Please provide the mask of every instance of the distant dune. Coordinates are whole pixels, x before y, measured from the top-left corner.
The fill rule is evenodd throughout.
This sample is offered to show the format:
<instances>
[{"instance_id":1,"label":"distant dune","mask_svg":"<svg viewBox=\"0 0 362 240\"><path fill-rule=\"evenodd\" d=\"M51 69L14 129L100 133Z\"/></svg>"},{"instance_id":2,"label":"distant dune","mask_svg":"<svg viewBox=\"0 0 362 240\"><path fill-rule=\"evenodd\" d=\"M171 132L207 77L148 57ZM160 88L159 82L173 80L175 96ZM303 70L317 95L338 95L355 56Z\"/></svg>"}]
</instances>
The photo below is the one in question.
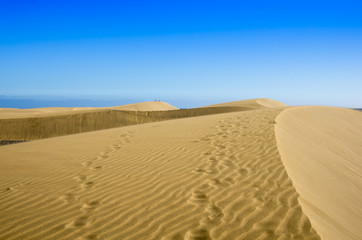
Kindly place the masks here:
<instances>
[{"instance_id":1,"label":"distant dune","mask_svg":"<svg viewBox=\"0 0 362 240\"><path fill-rule=\"evenodd\" d=\"M206 106L207 107L246 107L257 108L261 108L265 107L270 108L287 107L287 105L281 102L275 100L264 98L259 98L257 99L252 99L248 100L236 101L218 104Z\"/></svg>"},{"instance_id":2,"label":"distant dune","mask_svg":"<svg viewBox=\"0 0 362 240\"><path fill-rule=\"evenodd\" d=\"M115 107L105 108L50 108L28 109L23 110L17 109L2 109L2 113L3 119L0 119L0 140L33 140L72 134L99 130L123 126L166 120L199 116L213 114L255 109L251 106L244 104L239 106L223 107L211 107L191 109L179 109L165 102L145 102Z\"/></svg>"},{"instance_id":3,"label":"distant dune","mask_svg":"<svg viewBox=\"0 0 362 240\"><path fill-rule=\"evenodd\" d=\"M33 121L43 127L31 133L34 137L37 131L44 137L49 131L65 133L63 128L53 130L53 126L71 129L82 128L92 123L103 124L111 119L132 125L96 131L90 129L85 133L61 136L0 147L0 239L126 239L225 239L361 239L362 199L361 159L362 113L346 109L323 107L292 107L276 101L267 99L255 99L221 104L195 109L156 111L129 111L137 109L148 109L147 103L125 110L106 109L94 112L24 119L22 121ZM1 124L20 123L19 119L2 119ZM1 125L2 132L7 126Z\"/></svg>"},{"instance_id":4,"label":"distant dune","mask_svg":"<svg viewBox=\"0 0 362 240\"><path fill-rule=\"evenodd\" d=\"M57 107L39 108L29 109L5 108L0 108L0 119L26 118L39 117L53 116L62 115L67 115L77 113L81 113L94 111L107 110L116 110L139 111L158 111L175 110L180 109L169 104L165 102L151 101L153 102L144 102L125 105L118 106L114 107L76 107L69 108Z\"/></svg>"},{"instance_id":5,"label":"distant dune","mask_svg":"<svg viewBox=\"0 0 362 240\"><path fill-rule=\"evenodd\" d=\"M153 102L146 102L131 104L114 107L113 109L119 110L138 111L163 111L172 110L176 110L180 109L176 107L169 104L165 102L151 101Z\"/></svg>"}]
</instances>

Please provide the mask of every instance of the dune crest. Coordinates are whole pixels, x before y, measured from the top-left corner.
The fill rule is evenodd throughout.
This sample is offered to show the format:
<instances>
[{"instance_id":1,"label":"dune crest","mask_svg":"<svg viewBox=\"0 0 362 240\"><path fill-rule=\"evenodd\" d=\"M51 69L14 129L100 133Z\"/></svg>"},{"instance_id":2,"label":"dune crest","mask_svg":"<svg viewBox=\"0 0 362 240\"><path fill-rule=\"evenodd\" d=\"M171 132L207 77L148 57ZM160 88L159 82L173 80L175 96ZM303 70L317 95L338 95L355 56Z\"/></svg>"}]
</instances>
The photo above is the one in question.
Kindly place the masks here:
<instances>
[{"instance_id":1,"label":"dune crest","mask_svg":"<svg viewBox=\"0 0 362 240\"><path fill-rule=\"evenodd\" d=\"M152 101L150 102L144 102L131 104L113 107L112 109L119 110L138 111L162 111L172 110L176 110L180 109L176 107L171 105L168 103L160 101Z\"/></svg>"},{"instance_id":2,"label":"dune crest","mask_svg":"<svg viewBox=\"0 0 362 240\"><path fill-rule=\"evenodd\" d=\"M41 117L63 115L67 115L77 113L92 112L96 111L109 110L116 110L139 111L158 111L177 110L180 109L165 102L153 101L148 102L143 102L124 105L117 106L113 107L72 107L68 108L64 107L58 107L38 108L28 109L6 108L0 108L0 119L26 118L37 117Z\"/></svg>"},{"instance_id":3,"label":"dune crest","mask_svg":"<svg viewBox=\"0 0 362 240\"><path fill-rule=\"evenodd\" d=\"M279 101L277 101L272 99L262 98L258 98L256 102L262 106L270 108L275 108L286 107L289 106Z\"/></svg>"},{"instance_id":4,"label":"dune crest","mask_svg":"<svg viewBox=\"0 0 362 240\"><path fill-rule=\"evenodd\" d=\"M342 108L322 107L296 107L284 110L277 118L276 133L278 145L282 160L291 179L300 196L299 201L304 211L310 219L313 226L323 239L348 240L362 239L362 154L362 112Z\"/></svg>"},{"instance_id":5,"label":"dune crest","mask_svg":"<svg viewBox=\"0 0 362 240\"><path fill-rule=\"evenodd\" d=\"M100 130L124 126L148 123L173 119L193 117L205 115L225 113L226 112L232 112L250 110L250 108L242 107L226 107L224 108L210 108L188 109L161 111L142 111L110 110L105 109L101 110L75 113L71 114L41 117L18 118L10 119L0 119L0 140L17 140L30 140L41 139L66 135Z\"/></svg>"},{"instance_id":6,"label":"dune crest","mask_svg":"<svg viewBox=\"0 0 362 240\"><path fill-rule=\"evenodd\" d=\"M206 106L207 107L241 107L260 108L274 108L287 107L288 105L278 101L266 98L256 98L258 99L253 99L237 101L229 102L225 103L217 104Z\"/></svg>"}]
</instances>

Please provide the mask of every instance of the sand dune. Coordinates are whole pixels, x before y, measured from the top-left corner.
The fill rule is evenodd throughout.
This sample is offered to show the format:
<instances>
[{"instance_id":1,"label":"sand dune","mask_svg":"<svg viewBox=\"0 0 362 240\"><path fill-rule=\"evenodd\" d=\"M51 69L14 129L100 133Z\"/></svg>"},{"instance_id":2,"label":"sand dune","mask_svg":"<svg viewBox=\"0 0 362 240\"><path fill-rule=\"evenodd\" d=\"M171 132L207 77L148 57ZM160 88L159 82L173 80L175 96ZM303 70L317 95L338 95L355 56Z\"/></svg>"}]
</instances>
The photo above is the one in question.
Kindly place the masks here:
<instances>
[{"instance_id":1,"label":"sand dune","mask_svg":"<svg viewBox=\"0 0 362 240\"><path fill-rule=\"evenodd\" d=\"M230 107L226 108L213 108L191 109L160 111L134 111L112 110L106 110L108 109L79 113L42 117L21 118L7 119L0 119L0 140L33 140L66 135L93 131L117 127L174 119L192 117L205 115L248 110L253 109L246 107Z\"/></svg>"},{"instance_id":2,"label":"sand dune","mask_svg":"<svg viewBox=\"0 0 362 240\"><path fill-rule=\"evenodd\" d=\"M60 107L36 108L32 109L3 108L0 108L0 119L28 118L39 117L54 116L76 114L74 113L95 112L105 110L115 110L138 111L158 111L175 110L180 109L169 104L165 102L152 101L150 102L144 102L125 105L118 106L114 107L74 107L70 108Z\"/></svg>"},{"instance_id":3,"label":"sand dune","mask_svg":"<svg viewBox=\"0 0 362 240\"><path fill-rule=\"evenodd\" d=\"M357 239L361 236L358 228L362 215L360 210L361 176L361 148L361 113L350 110L318 107L300 108L286 107L269 100L252 100L231 106L181 110L162 112L144 112L146 117L135 125L45 139L0 147L0 239L207 239ZM140 118L139 112L108 110L108 114L114 112L133 113L131 119ZM332 158L332 163L325 162Z\"/></svg>"},{"instance_id":4,"label":"sand dune","mask_svg":"<svg viewBox=\"0 0 362 240\"><path fill-rule=\"evenodd\" d=\"M281 109L264 109L220 114L144 124L42 140L2 147L0 152L1 166L1 188L3 192L0 200L1 238L10 239L214 239L319 239L308 218L303 212L298 202L298 195L280 159L274 133L274 121Z\"/></svg>"},{"instance_id":5,"label":"sand dune","mask_svg":"<svg viewBox=\"0 0 362 240\"><path fill-rule=\"evenodd\" d=\"M169 104L165 102L161 102L153 101L151 102L146 102L131 104L114 107L113 109L119 110L138 111L162 111L172 110L176 110L180 109L176 107Z\"/></svg>"},{"instance_id":6,"label":"sand dune","mask_svg":"<svg viewBox=\"0 0 362 240\"><path fill-rule=\"evenodd\" d=\"M230 102L212 105L206 106L207 107L242 107L261 108L274 108L287 107L287 105L281 102L275 100L264 98L257 98L259 99L255 99L236 101Z\"/></svg>"},{"instance_id":7,"label":"sand dune","mask_svg":"<svg viewBox=\"0 0 362 240\"><path fill-rule=\"evenodd\" d=\"M357 111L339 108L321 107L298 107L286 110L277 118L277 139L280 152L288 173L292 180L298 192L301 196L299 200L305 212L310 218L315 228L323 239L362 239L362 121L362 113Z\"/></svg>"},{"instance_id":8,"label":"sand dune","mask_svg":"<svg viewBox=\"0 0 362 240\"><path fill-rule=\"evenodd\" d=\"M19 141L40 139L59 136L105 129L157 121L191 117L221 113L256 109L267 106L284 106L282 103L268 99L254 99L221 104L207 107L192 109L179 109L165 102L147 102L107 108L57 108L19 109L2 109L0 112L0 141Z\"/></svg>"}]
</instances>

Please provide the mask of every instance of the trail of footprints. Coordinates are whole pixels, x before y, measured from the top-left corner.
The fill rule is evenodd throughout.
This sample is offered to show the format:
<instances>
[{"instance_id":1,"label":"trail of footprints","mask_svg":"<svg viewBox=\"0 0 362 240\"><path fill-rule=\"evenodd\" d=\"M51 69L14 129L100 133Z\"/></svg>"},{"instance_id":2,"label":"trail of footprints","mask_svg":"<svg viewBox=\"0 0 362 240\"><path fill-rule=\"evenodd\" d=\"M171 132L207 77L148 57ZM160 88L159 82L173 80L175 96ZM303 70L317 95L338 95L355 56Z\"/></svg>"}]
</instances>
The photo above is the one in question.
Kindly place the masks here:
<instances>
[{"instance_id":1,"label":"trail of footprints","mask_svg":"<svg viewBox=\"0 0 362 240\"><path fill-rule=\"evenodd\" d=\"M83 199L84 197L84 192L86 192L97 185L96 181L91 178L98 174L102 174L102 170L104 169L106 160L122 147L123 144L129 142L134 133L133 130L117 136L121 140L116 144L108 146L103 152L100 152L98 156L90 160L86 160L81 163L83 171L73 178L79 183L78 191L67 193L61 196L60 199L67 203L75 201L81 203L80 212L80 216L65 225L65 228L70 229L83 229L89 227L94 219L91 218L93 212L101 203L101 199L96 199L89 201L82 201L78 195L81 190L83 193ZM87 239L97 239L97 235L92 234L87 237ZM89 157L85 155L84 159L89 159Z\"/></svg>"},{"instance_id":2,"label":"trail of footprints","mask_svg":"<svg viewBox=\"0 0 362 240\"><path fill-rule=\"evenodd\" d=\"M260 119L243 113L243 116L224 119L216 126L215 132L203 137L200 141L207 141L213 149L203 153L203 166L193 169L194 174L205 174L207 181L194 189L190 194L189 203L204 209L205 217L201 219L198 227L187 232L184 238L189 240L194 239L320 239L311 226L309 220L303 213L298 203L298 195L287 175L278 153L274 135L274 119L279 112L271 111L268 115L260 114Z\"/></svg>"},{"instance_id":3,"label":"trail of footprints","mask_svg":"<svg viewBox=\"0 0 362 240\"><path fill-rule=\"evenodd\" d=\"M274 135L274 120L278 113L272 110L269 114L261 113L258 119L253 112L249 117L247 112L221 120L213 132L199 140L206 141L212 149L202 153L202 163L192 171L197 176L203 176L204 181L191 190L188 203L202 213L198 226L186 232L184 238L188 240L195 239L320 239L310 225L309 220L303 213L298 203L298 196L287 175L278 153ZM93 224L92 214L102 203L101 199L94 199L90 201L82 201L84 194L97 187L96 174L102 174L102 170L106 168L107 159L132 137L133 132L129 132L119 136L121 141L114 145L109 146L95 158L89 161L86 156L81 166L85 169L74 178L79 185L76 191L61 196L62 201L80 203L80 215L64 226L68 229L85 229ZM97 235L91 234L87 239L97 239Z\"/></svg>"}]
</instances>

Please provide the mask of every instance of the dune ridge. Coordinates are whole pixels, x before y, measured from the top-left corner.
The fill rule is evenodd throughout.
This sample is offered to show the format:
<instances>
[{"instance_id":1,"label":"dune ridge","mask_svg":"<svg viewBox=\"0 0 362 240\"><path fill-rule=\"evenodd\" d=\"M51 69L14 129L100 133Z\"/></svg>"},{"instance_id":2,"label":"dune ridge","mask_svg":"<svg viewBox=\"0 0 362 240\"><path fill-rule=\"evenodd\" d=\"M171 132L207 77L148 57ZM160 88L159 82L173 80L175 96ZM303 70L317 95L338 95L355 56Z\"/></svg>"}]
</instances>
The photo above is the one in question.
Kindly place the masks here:
<instances>
[{"instance_id":1,"label":"dune ridge","mask_svg":"<svg viewBox=\"0 0 362 240\"><path fill-rule=\"evenodd\" d=\"M362 112L342 108L322 107L296 107L285 110L277 119L276 132L278 147L282 160L291 179L300 196L299 201L304 211L311 221L313 226L323 239L351 239L355 240L362 239L362 175Z\"/></svg>"},{"instance_id":2,"label":"dune ridge","mask_svg":"<svg viewBox=\"0 0 362 240\"><path fill-rule=\"evenodd\" d=\"M155 101L132 104L108 108L57 108L19 109L0 109L0 140L5 141L15 141L34 140L98 130L144 123L174 119L199 116L229 112L249 110L263 108L280 108L287 105L271 99L260 98L226 103L192 109L179 109L167 103Z\"/></svg>"},{"instance_id":3,"label":"dune ridge","mask_svg":"<svg viewBox=\"0 0 362 240\"><path fill-rule=\"evenodd\" d=\"M2 147L0 151L0 186L2 193L0 197L0 238L9 239L320 239L298 202L298 196L280 158L275 137L275 119L283 109L264 108L257 110L243 111L156 122L53 138Z\"/></svg>"},{"instance_id":4,"label":"dune ridge","mask_svg":"<svg viewBox=\"0 0 362 240\"><path fill-rule=\"evenodd\" d=\"M180 109L166 102L158 101L152 101L150 102L144 102L132 104L125 105L113 107L113 109L119 110L136 111L163 111L174 110L178 110Z\"/></svg>"},{"instance_id":5,"label":"dune ridge","mask_svg":"<svg viewBox=\"0 0 362 240\"><path fill-rule=\"evenodd\" d=\"M0 140L34 140L73 134L93 131L125 126L173 119L194 117L199 116L229 112L242 111L253 109L249 107L231 107L225 108L221 107L217 108L183 109L179 110L157 111L136 111L114 110L107 110L107 109L88 112L70 114L44 117L21 118L9 119L0 119Z\"/></svg>"},{"instance_id":6,"label":"dune ridge","mask_svg":"<svg viewBox=\"0 0 362 240\"><path fill-rule=\"evenodd\" d=\"M262 108L281 108L289 106L279 101L277 101L272 99L264 98L256 98L258 99L253 99L237 101L223 103L206 106L204 107L243 107Z\"/></svg>"},{"instance_id":7,"label":"dune ridge","mask_svg":"<svg viewBox=\"0 0 362 240\"><path fill-rule=\"evenodd\" d=\"M67 115L83 113L88 112L95 112L105 110L113 110L136 111L161 111L176 110L180 109L167 103L160 101L153 101L149 102L143 102L124 105L112 107L68 107L70 108L62 107L56 107L38 108L28 109L6 108L0 108L0 119L28 118L39 117L57 116L62 115Z\"/></svg>"}]
</instances>

